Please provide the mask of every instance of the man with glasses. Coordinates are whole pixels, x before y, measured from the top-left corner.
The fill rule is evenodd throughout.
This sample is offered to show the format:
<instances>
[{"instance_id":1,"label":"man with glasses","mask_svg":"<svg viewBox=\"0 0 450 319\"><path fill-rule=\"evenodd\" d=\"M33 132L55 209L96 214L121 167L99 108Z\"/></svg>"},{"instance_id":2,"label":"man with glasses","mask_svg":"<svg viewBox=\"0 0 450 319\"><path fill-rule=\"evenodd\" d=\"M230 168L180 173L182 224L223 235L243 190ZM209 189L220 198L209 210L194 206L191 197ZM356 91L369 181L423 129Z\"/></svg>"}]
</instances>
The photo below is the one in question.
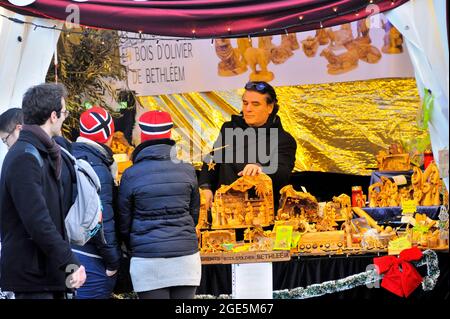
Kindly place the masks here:
<instances>
[{"instance_id":1,"label":"man with glasses","mask_svg":"<svg viewBox=\"0 0 450 319\"><path fill-rule=\"evenodd\" d=\"M2 141L9 149L17 140L19 136L20 130L22 129L23 121L23 114L22 109L18 108L11 108L6 111L0 115L0 137Z\"/></svg>"},{"instance_id":2,"label":"man with glasses","mask_svg":"<svg viewBox=\"0 0 450 319\"><path fill-rule=\"evenodd\" d=\"M64 86L57 84L42 84L30 88L24 95L22 103L24 123L18 139L11 147L5 158L2 169L0 184L0 234L2 241L2 254L0 258L1 276L0 285L3 289L14 292L16 299L62 299L68 288L79 288L86 279L85 271L72 251L66 235L64 224L65 214L62 204L61 172L62 168L61 150L52 138L61 134L61 127L66 117L65 99L66 93ZM5 142L12 138L5 136ZM66 278L66 274L71 273L70 277Z\"/></svg>"},{"instance_id":3,"label":"man with glasses","mask_svg":"<svg viewBox=\"0 0 450 319\"><path fill-rule=\"evenodd\" d=\"M230 121L223 124L219 136L214 145L215 152L203 165L199 180L199 185L204 191L206 198L207 208L211 207L214 191L221 185L229 185L241 176L253 176L263 172L271 177L273 184L273 189L275 209L277 209L280 189L288 183L295 163L296 143L293 137L283 129L280 118L277 114L279 107L276 93L273 87L265 82L248 82L245 87L245 91L242 97L242 112L238 115L233 115Z\"/></svg>"}]
</instances>

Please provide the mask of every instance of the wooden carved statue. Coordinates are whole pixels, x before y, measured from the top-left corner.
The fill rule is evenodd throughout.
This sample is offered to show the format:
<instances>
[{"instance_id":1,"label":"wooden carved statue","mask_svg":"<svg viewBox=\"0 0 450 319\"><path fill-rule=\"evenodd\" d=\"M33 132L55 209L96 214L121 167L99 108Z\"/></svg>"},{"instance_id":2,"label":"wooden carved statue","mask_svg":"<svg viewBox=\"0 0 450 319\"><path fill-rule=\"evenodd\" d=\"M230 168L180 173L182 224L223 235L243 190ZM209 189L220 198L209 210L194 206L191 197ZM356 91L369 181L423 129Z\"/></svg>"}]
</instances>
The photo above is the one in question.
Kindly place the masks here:
<instances>
[{"instance_id":1,"label":"wooden carved statue","mask_svg":"<svg viewBox=\"0 0 450 319\"><path fill-rule=\"evenodd\" d=\"M220 230L218 231L206 231L202 233L202 238L201 242L202 242L201 248L202 252L219 252L225 250L222 244L227 243L236 243L236 237L235 230Z\"/></svg>"},{"instance_id":2,"label":"wooden carved statue","mask_svg":"<svg viewBox=\"0 0 450 319\"><path fill-rule=\"evenodd\" d=\"M403 37L401 33L393 26L389 22L385 24L384 23L383 27L385 31L384 42L382 49L383 52L389 54L398 54L403 52Z\"/></svg>"},{"instance_id":3,"label":"wooden carved statue","mask_svg":"<svg viewBox=\"0 0 450 319\"><path fill-rule=\"evenodd\" d=\"M304 40L302 42L302 48L304 52L307 57L314 57L316 54L319 47L319 41L317 37L313 37L309 36Z\"/></svg>"},{"instance_id":4,"label":"wooden carved statue","mask_svg":"<svg viewBox=\"0 0 450 319\"><path fill-rule=\"evenodd\" d=\"M351 208L351 199L348 195L344 194L342 194L338 196L334 196L333 199L332 199L336 209L336 219L341 220L345 220L350 216L352 215Z\"/></svg>"},{"instance_id":5,"label":"wooden carved statue","mask_svg":"<svg viewBox=\"0 0 450 319\"><path fill-rule=\"evenodd\" d=\"M369 207L377 207L378 205L378 203L377 203L379 191L376 191L375 188L377 188L381 189L382 185L382 183L375 183L371 185L370 185L368 189L369 201Z\"/></svg>"},{"instance_id":6,"label":"wooden carved statue","mask_svg":"<svg viewBox=\"0 0 450 319\"><path fill-rule=\"evenodd\" d=\"M329 28L325 28L327 29L320 29L316 30L316 34L315 37L318 41L320 45L326 45L330 43L329 32Z\"/></svg>"},{"instance_id":7,"label":"wooden carved statue","mask_svg":"<svg viewBox=\"0 0 450 319\"><path fill-rule=\"evenodd\" d=\"M393 143L389 146L388 150L381 150L376 157L378 164L378 170L383 171L405 171L410 170L410 157L408 153L405 153L403 149L400 144Z\"/></svg>"},{"instance_id":8,"label":"wooden carved statue","mask_svg":"<svg viewBox=\"0 0 450 319\"><path fill-rule=\"evenodd\" d=\"M293 50L299 49L299 45L295 34L291 34L289 35L281 35L281 44L278 46L273 47L271 50L271 61L275 64L281 64L283 63L289 58L293 55Z\"/></svg>"},{"instance_id":9,"label":"wooden carved statue","mask_svg":"<svg viewBox=\"0 0 450 319\"><path fill-rule=\"evenodd\" d=\"M320 55L326 58L328 62L327 69L328 67L328 73L334 75L345 73L350 71L358 67L358 63L359 57L358 53L354 50L351 50L341 54L337 55L329 48L325 48Z\"/></svg>"},{"instance_id":10,"label":"wooden carved statue","mask_svg":"<svg viewBox=\"0 0 450 319\"><path fill-rule=\"evenodd\" d=\"M414 191L415 192L422 189L423 177L422 171L419 167L415 166L413 168L413 173L411 177L411 184Z\"/></svg>"},{"instance_id":11,"label":"wooden carved statue","mask_svg":"<svg viewBox=\"0 0 450 319\"><path fill-rule=\"evenodd\" d=\"M298 192L294 189L292 185L288 185L283 187L280 191L281 196L280 199L280 206L277 213L277 219L287 219L283 216L288 216L288 218L304 216L308 222L315 222L319 220L318 211L318 203L316 198L311 194L302 192Z\"/></svg>"},{"instance_id":12,"label":"wooden carved statue","mask_svg":"<svg viewBox=\"0 0 450 319\"><path fill-rule=\"evenodd\" d=\"M251 47L246 50L244 54L245 60L252 71L250 75L250 81L263 81L268 82L272 81L274 77L273 73L269 71L267 67L270 62L271 55L271 51L274 46L271 41L271 37L259 37L258 40L258 48Z\"/></svg>"},{"instance_id":13,"label":"wooden carved statue","mask_svg":"<svg viewBox=\"0 0 450 319\"><path fill-rule=\"evenodd\" d=\"M328 37L330 38L331 42L329 46L329 49L333 50L337 50L344 49L345 44L349 43L350 42L354 39L350 23L346 23L348 24L343 24L339 30L334 31L331 29L328 30Z\"/></svg>"},{"instance_id":14,"label":"wooden carved statue","mask_svg":"<svg viewBox=\"0 0 450 319\"><path fill-rule=\"evenodd\" d=\"M200 229L205 229L209 227L207 214L208 214L206 207L206 203L204 194L205 190L200 189L200 206L198 222L197 227Z\"/></svg>"},{"instance_id":15,"label":"wooden carved statue","mask_svg":"<svg viewBox=\"0 0 450 319\"><path fill-rule=\"evenodd\" d=\"M242 61L240 54L239 49L232 47L230 39L215 39L215 50L217 55L221 60L218 65L218 72L219 76L232 76L244 73L247 69L246 65Z\"/></svg>"},{"instance_id":16,"label":"wooden carved statue","mask_svg":"<svg viewBox=\"0 0 450 319\"><path fill-rule=\"evenodd\" d=\"M319 231L330 231L335 230L338 225L335 220L336 218L336 211L332 202L327 202L324 207L322 219L316 224L316 229Z\"/></svg>"},{"instance_id":17,"label":"wooden carved statue","mask_svg":"<svg viewBox=\"0 0 450 319\"><path fill-rule=\"evenodd\" d=\"M254 176L243 176L230 185L223 185L216 191L212 208L212 214L213 218L211 228L214 229L239 228L245 228L256 225L265 226L272 225L274 220L272 184L271 178L264 174Z\"/></svg>"},{"instance_id":18,"label":"wooden carved statue","mask_svg":"<svg viewBox=\"0 0 450 319\"><path fill-rule=\"evenodd\" d=\"M440 205L439 193L440 185L439 169L434 161L430 164L429 164L423 175L423 184L422 188L423 196L421 205L425 206Z\"/></svg>"},{"instance_id":19,"label":"wooden carved statue","mask_svg":"<svg viewBox=\"0 0 450 319\"><path fill-rule=\"evenodd\" d=\"M345 46L349 51L352 50L358 54L359 59L367 63L375 64L376 63L381 59L382 55L379 49L374 46L367 43L362 43L355 40L348 43Z\"/></svg>"},{"instance_id":20,"label":"wooden carved statue","mask_svg":"<svg viewBox=\"0 0 450 319\"><path fill-rule=\"evenodd\" d=\"M253 47L252 45L252 41L251 39L243 38L238 38L237 41L238 48L240 56L242 63L246 64L247 66L248 62L245 59L245 53L247 49Z\"/></svg>"}]
</instances>

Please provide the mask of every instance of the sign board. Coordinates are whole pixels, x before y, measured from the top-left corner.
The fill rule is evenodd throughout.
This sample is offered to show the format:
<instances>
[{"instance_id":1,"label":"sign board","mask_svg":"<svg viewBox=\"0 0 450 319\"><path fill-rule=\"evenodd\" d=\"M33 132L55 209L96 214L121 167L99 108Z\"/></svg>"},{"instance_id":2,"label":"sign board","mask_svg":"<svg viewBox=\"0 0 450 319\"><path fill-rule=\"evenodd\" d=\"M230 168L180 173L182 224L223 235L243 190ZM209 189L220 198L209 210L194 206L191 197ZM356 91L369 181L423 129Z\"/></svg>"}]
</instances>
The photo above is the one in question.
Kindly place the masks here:
<instances>
[{"instance_id":1,"label":"sign board","mask_svg":"<svg viewBox=\"0 0 450 319\"><path fill-rule=\"evenodd\" d=\"M272 263L253 263L249 264L232 264L232 299L272 299L273 297Z\"/></svg>"},{"instance_id":2,"label":"sign board","mask_svg":"<svg viewBox=\"0 0 450 319\"><path fill-rule=\"evenodd\" d=\"M201 253L201 260L202 264L234 264L268 262L272 262L287 261L291 259L290 251L269 251L265 252L252 252L230 253Z\"/></svg>"}]
</instances>

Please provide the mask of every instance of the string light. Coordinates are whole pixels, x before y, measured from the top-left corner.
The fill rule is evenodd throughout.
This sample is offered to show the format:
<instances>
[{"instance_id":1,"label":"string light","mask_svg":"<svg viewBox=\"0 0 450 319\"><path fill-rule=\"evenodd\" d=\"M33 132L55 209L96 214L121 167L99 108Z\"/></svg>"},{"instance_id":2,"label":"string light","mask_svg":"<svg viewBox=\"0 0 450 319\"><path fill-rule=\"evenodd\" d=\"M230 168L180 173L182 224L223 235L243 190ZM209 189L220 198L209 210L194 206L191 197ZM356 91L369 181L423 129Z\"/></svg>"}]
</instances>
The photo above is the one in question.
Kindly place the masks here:
<instances>
[{"instance_id":1,"label":"string light","mask_svg":"<svg viewBox=\"0 0 450 319\"><path fill-rule=\"evenodd\" d=\"M305 15L299 15L298 18L300 22L289 25L286 25L281 28L264 28L263 31L248 33L249 32L241 33L234 32L231 36L238 38L248 36L249 38L249 43L251 40L250 36L262 36L264 33L269 32L279 34L284 31L287 35L288 34L287 30L302 27L309 25L313 27L319 23L321 29L326 21L330 19L336 18L336 16L343 16L353 14L357 17L361 16L357 13L366 8L368 2L373 3L375 2L372 0L368 0L365 4L360 6L351 8L351 10L339 10L338 6L332 7L333 13L332 15L325 16L315 19L305 20ZM119 39L125 39L125 41L132 40L142 40L140 41L153 40L175 41L184 40L182 41L196 40L214 37L217 38L229 38L231 35L231 26L226 28L228 35L224 34L220 35L214 35L203 37L196 37L196 29L191 30L192 37L178 37L160 36L156 37L152 34L152 38L148 37L142 37L143 30L139 30L139 37L128 36L125 31L123 35L119 35ZM16 23L32 25L35 31L37 28L58 30L64 33L69 33L68 29L56 28L56 26L51 27L30 22L23 21L19 19L6 16L7 15L0 14L0 16ZM90 33L89 26L83 26L83 30L79 31L71 30L70 33L77 35L82 35L86 36L99 37L100 35L95 32ZM395 5L396 1L395 0L391 0L391 6ZM302 31L303 29L297 30Z\"/></svg>"}]
</instances>

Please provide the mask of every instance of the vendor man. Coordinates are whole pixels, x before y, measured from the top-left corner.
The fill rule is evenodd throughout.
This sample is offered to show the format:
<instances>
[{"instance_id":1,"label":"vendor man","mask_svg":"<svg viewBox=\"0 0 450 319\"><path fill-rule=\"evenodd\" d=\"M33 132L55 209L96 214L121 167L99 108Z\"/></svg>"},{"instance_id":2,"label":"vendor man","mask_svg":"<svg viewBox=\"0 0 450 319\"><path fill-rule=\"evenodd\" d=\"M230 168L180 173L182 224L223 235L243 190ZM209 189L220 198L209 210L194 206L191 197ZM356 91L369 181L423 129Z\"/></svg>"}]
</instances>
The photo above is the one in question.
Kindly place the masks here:
<instances>
[{"instance_id":1,"label":"vendor man","mask_svg":"<svg viewBox=\"0 0 450 319\"><path fill-rule=\"evenodd\" d=\"M273 87L265 82L248 82L245 87L245 91L242 97L242 112L238 115L233 115L230 121L223 124L218 137L214 145L214 152L205 159L199 179L199 185L204 191L207 208L212 207L213 193L222 185L229 185L242 176L253 176L261 173L265 173L272 178L275 209L277 209L280 189L288 184L292 170L295 163L296 143L293 137L283 129L280 118L277 114L279 108L276 93Z\"/></svg>"}]
</instances>

